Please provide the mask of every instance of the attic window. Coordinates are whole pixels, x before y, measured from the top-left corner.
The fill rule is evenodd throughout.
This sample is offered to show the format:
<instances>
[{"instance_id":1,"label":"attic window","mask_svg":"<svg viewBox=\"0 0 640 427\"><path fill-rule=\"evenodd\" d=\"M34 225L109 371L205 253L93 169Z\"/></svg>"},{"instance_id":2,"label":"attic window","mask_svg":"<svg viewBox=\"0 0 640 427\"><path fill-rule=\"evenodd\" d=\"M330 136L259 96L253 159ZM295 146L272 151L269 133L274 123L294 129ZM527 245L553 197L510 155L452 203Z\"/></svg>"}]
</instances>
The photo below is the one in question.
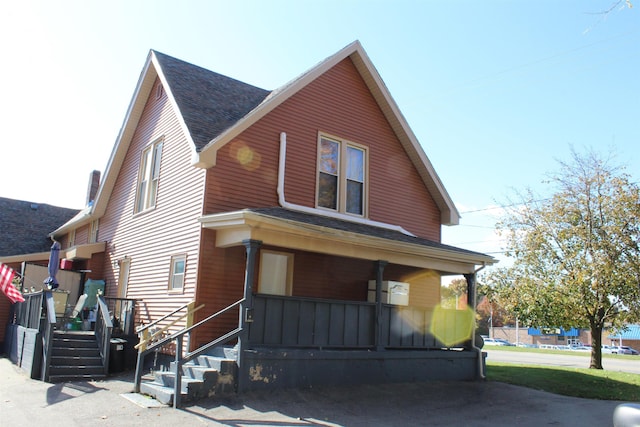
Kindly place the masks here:
<instances>
[{"instance_id":1,"label":"attic window","mask_svg":"<svg viewBox=\"0 0 640 427\"><path fill-rule=\"evenodd\" d=\"M144 211L155 207L158 188L160 167L161 163L161 157L163 141L160 139L151 144L142 152L138 179L135 210L136 213Z\"/></svg>"},{"instance_id":2,"label":"attic window","mask_svg":"<svg viewBox=\"0 0 640 427\"><path fill-rule=\"evenodd\" d=\"M161 99L164 95L164 89L162 84L158 84L156 88L156 99Z\"/></svg>"},{"instance_id":3,"label":"attic window","mask_svg":"<svg viewBox=\"0 0 640 427\"><path fill-rule=\"evenodd\" d=\"M317 207L359 216L366 216L367 196L367 162L368 154L366 148L351 142L321 135L319 139L318 148Z\"/></svg>"}]
</instances>

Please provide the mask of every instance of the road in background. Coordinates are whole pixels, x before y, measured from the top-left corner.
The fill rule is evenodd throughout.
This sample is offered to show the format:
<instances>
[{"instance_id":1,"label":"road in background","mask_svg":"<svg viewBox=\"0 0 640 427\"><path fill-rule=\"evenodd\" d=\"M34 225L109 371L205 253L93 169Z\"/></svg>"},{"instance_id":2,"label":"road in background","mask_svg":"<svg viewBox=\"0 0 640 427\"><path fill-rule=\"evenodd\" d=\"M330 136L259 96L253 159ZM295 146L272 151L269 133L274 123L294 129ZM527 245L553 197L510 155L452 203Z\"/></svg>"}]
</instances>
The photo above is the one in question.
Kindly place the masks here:
<instances>
[{"instance_id":1,"label":"road in background","mask_svg":"<svg viewBox=\"0 0 640 427\"><path fill-rule=\"evenodd\" d=\"M533 351L529 352L519 352L493 349L484 346L483 351L487 352L487 362L513 363L524 364L553 366L583 368L589 368L590 358L588 352L581 354L550 354ZM630 355L613 358L603 357L602 365L605 370L616 371L640 374L640 356L635 356Z\"/></svg>"}]
</instances>

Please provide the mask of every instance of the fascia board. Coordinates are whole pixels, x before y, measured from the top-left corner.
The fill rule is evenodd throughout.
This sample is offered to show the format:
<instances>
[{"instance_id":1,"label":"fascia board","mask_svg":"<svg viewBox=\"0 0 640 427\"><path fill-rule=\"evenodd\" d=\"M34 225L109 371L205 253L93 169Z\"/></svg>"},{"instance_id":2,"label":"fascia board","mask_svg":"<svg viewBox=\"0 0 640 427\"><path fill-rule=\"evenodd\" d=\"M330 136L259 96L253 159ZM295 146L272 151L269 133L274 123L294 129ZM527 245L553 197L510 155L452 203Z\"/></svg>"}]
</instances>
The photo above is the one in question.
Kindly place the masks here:
<instances>
[{"instance_id":1,"label":"fascia board","mask_svg":"<svg viewBox=\"0 0 640 427\"><path fill-rule=\"evenodd\" d=\"M256 228L262 231L267 230L290 233L310 239L327 239L333 242L372 248L413 256L427 257L444 261L480 265L491 265L497 262L493 257L482 254L474 254L464 253L443 248L436 248L396 241L339 230L311 224L303 224L262 215L251 211L237 211L227 213L206 215L199 219L203 228L220 229L247 228Z\"/></svg>"},{"instance_id":2,"label":"fascia board","mask_svg":"<svg viewBox=\"0 0 640 427\"><path fill-rule=\"evenodd\" d=\"M73 229L81 226L89 222L94 218L98 218L103 215L114 187L119 172L138 123L157 74L157 65L152 63L153 51L150 51L140 76L117 138L111 153L93 205L84 215L75 217L53 232L51 236L60 236Z\"/></svg>"},{"instance_id":3,"label":"fascia board","mask_svg":"<svg viewBox=\"0 0 640 427\"><path fill-rule=\"evenodd\" d=\"M158 60L153 50L150 50L133 95L109 159L97 193L95 202L91 212L81 218L74 218L52 233L55 237L88 223L92 219L101 217L104 213L115 184L120 169L124 161L134 134L156 78L161 80L169 101L176 114L184 133L192 148L192 153L196 152L193 141Z\"/></svg>"},{"instance_id":4,"label":"fascia board","mask_svg":"<svg viewBox=\"0 0 640 427\"><path fill-rule=\"evenodd\" d=\"M206 145L200 152L194 155L192 163L195 167L206 168L215 166L217 151L249 127L310 83L347 57L351 57L354 63L383 112L417 168L426 186L433 195L441 211L441 223L447 225L458 225L460 216L453 202L432 165L375 67L369 58L359 41L355 41L318 64L308 71L275 91L270 95L258 106L235 124Z\"/></svg>"},{"instance_id":5,"label":"fascia board","mask_svg":"<svg viewBox=\"0 0 640 427\"><path fill-rule=\"evenodd\" d=\"M398 106L380 75L363 48L359 46L352 58L356 66L391 126L417 167L427 188L431 191L442 212L441 223L447 225L458 225L460 217L459 213L434 168Z\"/></svg>"},{"instance_id":6,"label":"fascia board","mask_svg":"<svg viewBox=\"0 0 640 427\"><path fill-rule=\"evenodd\" d=\"M356 40L335 54L327 58L309 70L273 92L259 105L241 119L233 126L223 132L217 137L211 141L198 153L194 156L192 164L197 167L204 168L215 166L217 151L245 130L310 83L341 61L350 55L360 47L360 43Z\"/></svg>"},{"instance_id":7,"label":"fascia board","mask_svg":"<svg viewBox=\"0 0 640 427\"><path fill-rule=\"evenodd\" d=\"M50 251L45 252L33 253L28 254L14 255L0 257L0 263L8 264L11 263L30 262L43 261L47 261L50 256Z\"/></svg>"}]
</instances>

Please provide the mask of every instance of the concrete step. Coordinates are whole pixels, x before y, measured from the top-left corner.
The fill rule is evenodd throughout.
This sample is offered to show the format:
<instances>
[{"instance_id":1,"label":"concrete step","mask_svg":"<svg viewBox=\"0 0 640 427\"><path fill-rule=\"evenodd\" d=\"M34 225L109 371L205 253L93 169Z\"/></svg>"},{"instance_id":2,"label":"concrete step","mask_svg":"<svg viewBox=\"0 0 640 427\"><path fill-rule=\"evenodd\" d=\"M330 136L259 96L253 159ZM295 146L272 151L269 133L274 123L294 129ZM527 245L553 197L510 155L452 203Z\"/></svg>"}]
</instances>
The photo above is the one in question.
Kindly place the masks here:
<instances>
[{"instance_id":1,"label":"concrete step","mask_svg":"<svg viewBox=\"0 0 640 427\"><path fill-rule=\"evenodd\" d=\"M106 379L106 374L77 374L67 375L61 374L63 375L50 375L49 380L50 383L75 382L78 381L97 381Z\"/></svg>"},{"instance_id":2,"label":"concrete step","mask_svg":"<svg viewBox=\"0 0 640 427\"><path fill-rule=\"evenodd\" d=\"M144 382L140 384L140 392L147 395L151 396L161 403L169 405L173 404L174 389L155 382ZM187 393L181 393L181 398L182 402L187 402L188 398Z\"/></svg>"},{"instance_id":3,"label":"concrete step","mask_svg":"<svg viewBox=\"0 0 640 427\"><path fill-rule=\"evenodd\" d=\"M237 366L235 360L208 355L210 356L201 356L183 365L181 372L181 401L186 402L193 402L205 397L218 396L236 392L236 378ZM175 369L175 361L170 366L169 371L154 371L153 381L141 382L141 393L148 394L160 402L166 404L173 403L173 394L176 380ZM228 358L228 353L221 353Z\"/></svg>"}]
</instances>

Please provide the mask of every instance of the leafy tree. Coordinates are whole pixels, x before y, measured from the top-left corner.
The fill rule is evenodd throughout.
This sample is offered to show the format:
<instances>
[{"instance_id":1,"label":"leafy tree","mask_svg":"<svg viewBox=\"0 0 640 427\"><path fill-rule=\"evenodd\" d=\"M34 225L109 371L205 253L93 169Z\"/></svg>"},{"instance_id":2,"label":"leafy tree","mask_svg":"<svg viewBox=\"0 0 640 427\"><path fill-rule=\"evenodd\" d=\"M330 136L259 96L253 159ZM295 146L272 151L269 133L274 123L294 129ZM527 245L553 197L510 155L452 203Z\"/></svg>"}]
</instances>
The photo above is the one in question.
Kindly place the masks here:
<instances>
[{"instance_id":1,"label":"leafy tree","mask_svg":"<svg viewBox=\"0 0 640 427\"><path fill-rule=\"evenodd\" d=\"M478 326L478 330L482 333L491 335L490 331L492 327L502 327L507 325L511 325L515 323L515 319L500 303L495 289L485 284L479 284L477 290L477 302L476 310Z\"/></svg>"},{"instance_id":2,"label":"leafy tree","mask_svg":"<svg viewBox=\"0 0 640 427\"><path fill-rule=\"evenodd\" d=\"M528 190L522 196L522 203L509 208L504 217L498 224L498 229L507 241L507 256L514 258L511 266L495 270L488 278L502 305L520 319L532 326L545 327L590 327L592 344L590 368L602 369L601 343L603 330L607 325L620 326L638 319L640 312L640 190L621 167L610 166L610 159L605 159L593 152L581 155L572 150L572 163L560 162L561 170L550 177L548 183L556 186L553 197L541 199Z\"/></svg>"},{"instance_id":3,"label":"leafy tree","mask_svg":"<svg viewBox=\"0 0 640 427\"><path fill-rule=\"evenodd\" d=\"M464 300L464 304L466 305L467 297L467 283L465 279L453 279L447 286L443 286L441 290L441 294L442 306L445 308L457 309L460 305L460 300Z\"/></svg>"}]
</instances>

